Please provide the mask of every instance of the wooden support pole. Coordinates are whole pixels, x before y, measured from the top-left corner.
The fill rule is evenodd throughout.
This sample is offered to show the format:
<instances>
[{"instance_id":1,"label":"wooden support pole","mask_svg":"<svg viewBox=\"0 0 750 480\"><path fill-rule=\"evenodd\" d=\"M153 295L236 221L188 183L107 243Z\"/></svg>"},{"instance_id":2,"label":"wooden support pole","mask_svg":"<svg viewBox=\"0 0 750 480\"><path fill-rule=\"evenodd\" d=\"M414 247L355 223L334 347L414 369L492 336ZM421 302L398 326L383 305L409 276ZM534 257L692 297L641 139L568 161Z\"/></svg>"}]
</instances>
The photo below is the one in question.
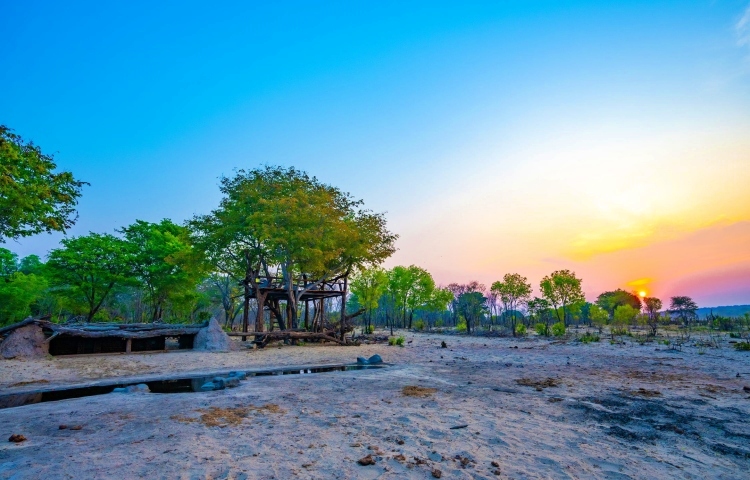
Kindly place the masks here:
<instances>
[{"instance_id":1,"label":"wooden support pole","mask_svg":"<svg viewBox=\"0 0 750 480\"><path fill-rule=\"evenodd\" d=\"M129 338L127 339L126 340L126 353L131 353L132 351L132 340L133 339Z\"/></svg>"}]
</instances>

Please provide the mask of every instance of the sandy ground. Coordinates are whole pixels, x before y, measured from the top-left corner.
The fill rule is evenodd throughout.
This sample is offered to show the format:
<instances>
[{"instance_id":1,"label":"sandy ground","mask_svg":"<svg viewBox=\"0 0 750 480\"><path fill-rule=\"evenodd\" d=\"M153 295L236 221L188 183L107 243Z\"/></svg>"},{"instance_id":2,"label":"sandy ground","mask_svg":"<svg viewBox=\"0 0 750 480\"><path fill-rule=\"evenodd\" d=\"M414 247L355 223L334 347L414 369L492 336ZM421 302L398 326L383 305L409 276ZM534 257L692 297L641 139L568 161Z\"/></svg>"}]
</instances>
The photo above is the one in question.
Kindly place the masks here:
<instances>
[{"instance_id":1,"label":"sandy ground","mask_svg":"<svg viewBox=\"0 0 750 480\"><path fill-rule=\"evenodd\" d=\"M219 354L191 352L121 355L0 362L0 390L6 392L125 375L341 362L377 353L394 366L377 370L250 378L234 389L204 393L158 394L111 394L0 410L0 479L57 478L344 478L537 478L750 478L750 390L750 354L728 348L674 352L654 344L638 345L559 343L533 339L523 340L408 334L405 348L377 345L354 347L293 346ZM25 435L27 441L18 444L5 441L12 433ZM356 462L370 454L375 464L362 466ZM424 387L405 391L425 396L404 396L404 387ZM441 339L448 343L448 349L439 348ZM60 424L83 427L59 429Z\"/></svg>"}]
</instances>

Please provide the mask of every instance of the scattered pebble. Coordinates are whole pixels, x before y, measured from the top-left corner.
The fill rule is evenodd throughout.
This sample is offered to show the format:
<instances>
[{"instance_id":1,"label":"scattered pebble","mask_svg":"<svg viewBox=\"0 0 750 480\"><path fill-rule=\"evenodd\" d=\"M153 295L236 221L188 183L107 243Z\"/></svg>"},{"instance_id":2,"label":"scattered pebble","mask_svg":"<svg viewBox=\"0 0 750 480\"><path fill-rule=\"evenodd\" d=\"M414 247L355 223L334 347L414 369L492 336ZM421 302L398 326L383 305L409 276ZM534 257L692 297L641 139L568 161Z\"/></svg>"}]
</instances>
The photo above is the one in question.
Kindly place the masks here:
<instances>
[{"instance_id":1,"label":"scattered pebble","mask_svg":"<svg viewBox=\"0 0 750 480\"><path fill-rule=\"evenodd\" d=\"M374 465L376 462L372 455L368 455L356 461L358 464L363 466Z\"/></svg>"},{"instance_id":2,"label":"scattered pebble","mask_svg":"<svg viewBox=\"0 0 750 480\"><path fill-rule=\"evenodd\" d=\"M8 442L19 443L26 441L27 439L24 435L20 434L12 434L9 438Z\"/></svg>"}]
</instances>

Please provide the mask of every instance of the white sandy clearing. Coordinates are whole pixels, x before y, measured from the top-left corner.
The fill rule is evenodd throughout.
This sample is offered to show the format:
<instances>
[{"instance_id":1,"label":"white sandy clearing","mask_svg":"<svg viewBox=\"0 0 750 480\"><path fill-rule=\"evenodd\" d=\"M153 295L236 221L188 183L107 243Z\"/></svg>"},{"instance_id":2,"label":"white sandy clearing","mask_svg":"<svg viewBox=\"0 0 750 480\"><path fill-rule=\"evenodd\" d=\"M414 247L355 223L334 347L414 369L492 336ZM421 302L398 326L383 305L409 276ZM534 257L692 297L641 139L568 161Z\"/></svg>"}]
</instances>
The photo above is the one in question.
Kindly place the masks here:
<instances>
[{"instance_id":1,"label":"white sandy clearing","mask_svg":"<svg viewBox=\"0 0 750 480\"><path fill-rule=\"evenodd\" d=\"M750 355L724 347L701 354L691 348L681 352L658 350L657 345L555 344L542 340L520 340L408 334L405 348L376 345L356 347L289 347L215 354L193 352L121 355L0 362L0 388L5 392L59 384L67 384L109 376L344 362L377 353L394 366L378 370L251 378L235 389L205 393L163 394L111 394L0 410L0 478L315 478L432 478L433 469L447 478L750 478L750 392ZM402 394L406 385L436 389L422 397ZM19 444L4 441L14 432L29 439ZM376 464L362 467L356 461L370 454ZM82 425L81 430L59 429L60 425ZM441 340L448 342L449 349L438 348Z\"/></svg>"}]
</instances>

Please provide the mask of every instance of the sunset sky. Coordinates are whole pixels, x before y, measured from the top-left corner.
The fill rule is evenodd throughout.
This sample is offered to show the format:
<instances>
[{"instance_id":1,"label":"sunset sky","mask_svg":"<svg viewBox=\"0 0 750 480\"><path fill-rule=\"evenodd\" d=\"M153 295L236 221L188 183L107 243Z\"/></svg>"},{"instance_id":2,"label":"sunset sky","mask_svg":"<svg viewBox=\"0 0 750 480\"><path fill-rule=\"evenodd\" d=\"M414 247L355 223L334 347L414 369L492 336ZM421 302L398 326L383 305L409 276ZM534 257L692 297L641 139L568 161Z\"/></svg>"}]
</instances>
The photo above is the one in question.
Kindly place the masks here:
<instances>
[{"instance_id":1,"label":"sunset sky","mask_svg":"<svg viewBox=\"0 0 750 480\"><path fill-rule=\"evenodd\" d=\"M387 212L390 228L399 234L398 251L387 265L416 264L432 272L439 284L477 280L488 284L510 272L523 273L536 286L543 275L567 267L582 277L589 300L608 289L642 290L664 299L672 295L690 295L702 306L750 303L750 5L748 0L677 1L333 2L135 2L4 2L0 19L0 121L55 155L58 165L92 184L84 190L74 235L113 231L138 219L181 221L214 208L219 202L218 177L265 164L294 165L365 200L370 209ZM62 236L43 235L4 245L21 255L44 255Z\"/></svg>"}]
</instances>

